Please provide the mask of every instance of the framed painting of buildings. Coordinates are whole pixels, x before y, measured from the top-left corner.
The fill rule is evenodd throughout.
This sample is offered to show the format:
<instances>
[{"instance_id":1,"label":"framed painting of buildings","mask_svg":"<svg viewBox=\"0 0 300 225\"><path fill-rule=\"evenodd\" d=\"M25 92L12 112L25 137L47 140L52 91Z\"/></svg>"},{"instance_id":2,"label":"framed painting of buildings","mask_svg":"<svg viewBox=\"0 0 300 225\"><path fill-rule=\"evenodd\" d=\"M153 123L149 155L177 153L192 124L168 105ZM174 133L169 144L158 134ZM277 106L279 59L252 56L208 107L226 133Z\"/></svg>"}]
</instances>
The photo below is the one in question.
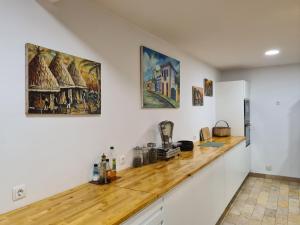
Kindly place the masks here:
<instances>
[{"instance_id":1,"label":"framed painting of buildings","mask_svg":"<svg viewBox=\"0 0 300 225\"><path fill-rule=\"evenodd\" d=\"M26 114L32 114L47 115L51 114L72 115L86 115L93 114L97 115L101 114L101 64L96 62L78 57L36 45L27 43L26 46Z\"/></svg>"},{"instance_id":2,"label":"framed painting of buildings","mask_svg":"<svg viewBox=\"0 0 300 225\"><path fill-rule=\"evenodd\" d=\"M205 96L211 96L209 97L213 96L213 82L212 80L204 79L204 90Z\"/></svg>"},{"instance_id":3,"label":"framed painting of buildings","mask_svg":"<svg viewBox=\"0 0 300 225\"><path fill-rule=\"evenodd\" d=\"M180 62L175 59L155 51L146 47L142 46L141 49L141 78L142 100L142 108L179 108L180 104Z\"/></svg>"},{"instance_id":4,"label":"framed painting of buildings","mask_svg":"<svg viewBox=\"0 0 300 225\"><path fill-rule=\"evenodd\" d=\"M193 106L203 106L204 102L204 92L203 88L199 87L197 87L193 86L192 89L192 100Z\"/></svg>"}]
</instances>

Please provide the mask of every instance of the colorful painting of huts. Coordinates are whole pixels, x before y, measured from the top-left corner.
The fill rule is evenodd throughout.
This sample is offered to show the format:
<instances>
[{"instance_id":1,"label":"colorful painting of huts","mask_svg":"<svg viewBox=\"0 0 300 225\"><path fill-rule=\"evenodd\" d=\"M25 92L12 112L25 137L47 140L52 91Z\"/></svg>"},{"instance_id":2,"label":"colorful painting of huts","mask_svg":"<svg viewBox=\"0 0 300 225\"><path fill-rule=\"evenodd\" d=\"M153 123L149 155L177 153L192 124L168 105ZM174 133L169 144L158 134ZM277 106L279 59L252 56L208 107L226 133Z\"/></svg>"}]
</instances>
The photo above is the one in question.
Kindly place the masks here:
<instances>
[{"instance_id":1,"label":"colorful painting of huts","mask_svg":"<svg viewBox=\"0 0 300 225\"><path fill-rule=\"evenodd\" d=\"M141 49L141 70L142 92L142 104L143 108L179 108L180 102L180 62L175 59L162 54L146 47L142 46Z\"/></svg>"},{"instance_id":2,"label":"colorful painting of huts","mask_svg":"<svg viewBox=\"0 0 300 225\"><path fill-rule=\"evenodd\" d=\"M27 91L26 89L27 97L26 112L29 114L61 114L74 115L97 114L101 114L101 64L93 61L88 60L43 47L31 44L26 44L26 62L27 66L26 75Z\"/></svg>"}]
</instances>

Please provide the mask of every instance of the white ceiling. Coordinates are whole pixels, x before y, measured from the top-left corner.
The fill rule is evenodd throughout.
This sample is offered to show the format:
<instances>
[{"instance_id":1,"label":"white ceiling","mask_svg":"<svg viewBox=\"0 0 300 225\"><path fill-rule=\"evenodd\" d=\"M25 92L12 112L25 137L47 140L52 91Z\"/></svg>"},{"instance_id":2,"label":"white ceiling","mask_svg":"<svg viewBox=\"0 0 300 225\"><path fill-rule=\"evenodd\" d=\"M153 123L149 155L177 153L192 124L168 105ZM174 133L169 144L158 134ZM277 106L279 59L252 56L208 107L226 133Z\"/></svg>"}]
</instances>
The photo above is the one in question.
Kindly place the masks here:
<instances>
[{"instance_id":1,"label":"white ceiling","mask_svg":"<svg viewBox=\"0 0 300 225\"><path fill-rule=\"evenodd\" d=\"M96 0L100 3L114 13L126 19L140 27L162 38L201 60L221 70L237 68L245 68L300 63L300 0ZM264 51L273 48L278 48L282 51L280 55L273 57L264 57Z\"/></svg>"}]
</instances>

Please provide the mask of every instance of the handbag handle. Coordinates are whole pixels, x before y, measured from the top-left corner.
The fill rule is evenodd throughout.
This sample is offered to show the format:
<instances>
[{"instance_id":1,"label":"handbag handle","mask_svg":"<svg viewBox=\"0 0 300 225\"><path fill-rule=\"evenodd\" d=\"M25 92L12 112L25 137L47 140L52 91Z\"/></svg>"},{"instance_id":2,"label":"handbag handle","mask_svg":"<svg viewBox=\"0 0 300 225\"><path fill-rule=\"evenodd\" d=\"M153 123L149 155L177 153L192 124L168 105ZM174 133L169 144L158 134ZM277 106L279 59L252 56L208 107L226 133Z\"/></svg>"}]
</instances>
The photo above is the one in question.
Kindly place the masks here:
<instances>
[{"instance_id":1,"label":"handbag handle","mask_svg":"<svg viewBox=\"0 0 300 225\"><path fill-rule=\"evenodd\" d=\"M216 122L215 127L217 127L217 124L220 122L225 122L228 128L230 127L228 123L229 122L227 122L224 120L220 120Z\"/></svg>"}]
</instances>

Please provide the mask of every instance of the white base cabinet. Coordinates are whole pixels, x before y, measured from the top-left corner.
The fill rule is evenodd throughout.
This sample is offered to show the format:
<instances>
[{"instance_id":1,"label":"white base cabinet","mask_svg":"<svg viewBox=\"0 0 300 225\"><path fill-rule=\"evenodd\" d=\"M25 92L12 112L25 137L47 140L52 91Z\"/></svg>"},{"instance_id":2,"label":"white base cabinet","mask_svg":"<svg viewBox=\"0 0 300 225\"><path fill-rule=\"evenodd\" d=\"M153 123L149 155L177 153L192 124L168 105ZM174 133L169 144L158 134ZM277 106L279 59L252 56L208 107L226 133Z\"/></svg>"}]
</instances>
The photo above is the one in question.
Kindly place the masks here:
<instances>
[{"instance_id":1,"label":"white base cabinet","mask_svg":"<svg viewBox=\"0 0 300 225\"><path fill-rule=\"evenodd\" d=\"M133 217L127 220L126 222L122 223L122 225L160 225L164 224L164 211L163 200L161 199L159 199L149 206L143 210Z\"/></svg>"},{"instance_id":2,"label":"white base cabinet","mask_svg":"<svg viewBox=\"0 0 300 225\"><path fill-rule=\"evenodd\" d=\"M225 200L226 204L228 204L238 189L249 172L250 171L249 156L249 152L250 151L246 150L245 141L236 146L224 155L225 167Z\"/></svg>"},{"instance_id":3,"label":"white base cabinet","mask_svg":"<svg viewBox=\"0 0 300 225\"><path fill-rule=\"evenodd\" d=\"M221 157L209 165L201 170L202 171L190 177L187 182L184 182L169 193L164 197L165 215L165 225L180 225L187 224L191 225L195 224L200 225L214 225L225 208L224 193L224 159Z\"/></svg>"},{"instance_id":4,"label":"white base cabinet","mask_svg":"<svg viewBox=\"0 0 300 225\"><path fill-rule=\"evenodd\" d=\"M169 192L161 199L151 205L122 225L181 225L185 224L192 225L215 225L236 192L249 172L249 150L245 146L245 140L232 149L186 180Z\"/></svg>"}]
</instances>

